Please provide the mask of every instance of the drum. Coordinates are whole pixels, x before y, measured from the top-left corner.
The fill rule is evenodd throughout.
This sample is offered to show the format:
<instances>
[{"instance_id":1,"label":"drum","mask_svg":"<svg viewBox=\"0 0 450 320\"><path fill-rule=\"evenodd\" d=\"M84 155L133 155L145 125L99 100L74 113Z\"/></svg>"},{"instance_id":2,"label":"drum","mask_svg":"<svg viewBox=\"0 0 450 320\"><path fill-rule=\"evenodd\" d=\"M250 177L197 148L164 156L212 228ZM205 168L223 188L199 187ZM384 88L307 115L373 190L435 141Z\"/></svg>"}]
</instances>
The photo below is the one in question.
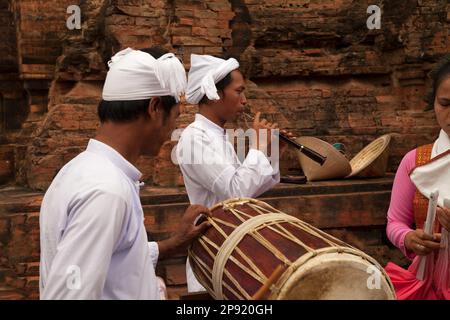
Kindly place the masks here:
<instances>
[{"instance_id":1,"label":"drum","mask_svg":"<svg viewBox=\"0 0 450 320\"><path fill-rule=\"evenodd\" d=\"M391 282L384 270L373 258L330 235L292 216L286 214L261 201L247 198L239 198L225 201L211 208L212 217L207 217L213 226L192 244L189 250L189 258L194 273L199 281L215 299L253 299L258 291L267 284L274 272L282 266L283 270L266 292L259 298L264 299L395 299L395 292Z\"/></svg>"}]
</instances>

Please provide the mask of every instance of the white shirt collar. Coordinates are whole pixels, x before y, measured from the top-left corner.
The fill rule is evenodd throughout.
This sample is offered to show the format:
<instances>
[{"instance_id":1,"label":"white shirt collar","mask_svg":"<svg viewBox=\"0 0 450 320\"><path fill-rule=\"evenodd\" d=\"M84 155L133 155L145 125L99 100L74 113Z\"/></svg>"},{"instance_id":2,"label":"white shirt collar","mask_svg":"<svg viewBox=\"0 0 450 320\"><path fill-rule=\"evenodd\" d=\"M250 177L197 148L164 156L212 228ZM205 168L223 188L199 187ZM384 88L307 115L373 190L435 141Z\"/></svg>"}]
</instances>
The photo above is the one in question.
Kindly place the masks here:
<instances>
[{"instance_id":1,"label":"white shirt collar","mask_svg":"<svg viewBox=\"0 0 450 320\"><path fill-rule=\"evenodd\" d=\"M142 177L142 173L134 166L129 162L118 152L113 148L106 144L94 139L90 139L86 151L94 153L107 158L109 160L118 168L126 174L132 181L137 182Z\"/></svg>"},{"instance_id":2,"label":"white shirt collar","mask_svg":"<svg viewBox=\"0 0 450 320\"><path fill-rule=\"evenodd\" d=\"M226 130L210 120L204 116L200 114L196 114L195 117L195 122L200 122L203 127L209 132L215 133L221 135L219 136L223 136L226 134Z\"/></svg>"}]
</instances>

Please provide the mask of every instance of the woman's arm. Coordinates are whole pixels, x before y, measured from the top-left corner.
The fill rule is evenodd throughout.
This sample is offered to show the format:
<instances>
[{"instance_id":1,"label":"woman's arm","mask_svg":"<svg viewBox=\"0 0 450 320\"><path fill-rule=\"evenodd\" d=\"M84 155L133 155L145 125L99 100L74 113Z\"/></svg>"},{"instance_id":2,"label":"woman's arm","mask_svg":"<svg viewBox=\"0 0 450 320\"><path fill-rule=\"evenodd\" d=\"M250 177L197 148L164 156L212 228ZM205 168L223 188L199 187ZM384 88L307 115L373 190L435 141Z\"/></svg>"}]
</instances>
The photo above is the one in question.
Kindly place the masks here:
<instances>
[{"instance_id":1,"label":"woman's arm","mask_svg":"<svg viewBox=\"0 0 450 320\"><path fill-rule=\"evenodd\" d=\"M396 174L393 186L390 205L388 212L387 235L391 242L403 252L408 258L413 259L416 255L405 248L405 238L407 233L413 231L412 227L414 223L414 213L413 202L416 190L416 188L409 177L409 173L415 166L416 150L413 150L406 154L401 162Z\"/></svg>"}]
</instances>

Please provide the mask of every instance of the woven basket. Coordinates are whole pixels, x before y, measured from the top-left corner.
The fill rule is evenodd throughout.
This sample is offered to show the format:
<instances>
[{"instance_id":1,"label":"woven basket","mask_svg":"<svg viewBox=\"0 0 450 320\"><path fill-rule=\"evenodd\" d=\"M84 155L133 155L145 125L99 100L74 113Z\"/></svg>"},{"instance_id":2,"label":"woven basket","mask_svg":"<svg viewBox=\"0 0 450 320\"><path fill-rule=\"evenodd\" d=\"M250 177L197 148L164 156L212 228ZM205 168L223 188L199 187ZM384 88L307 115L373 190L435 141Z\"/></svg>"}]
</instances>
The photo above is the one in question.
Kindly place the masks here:
<instances>
[{"instance_id":1,"label":"woven basket","mask_svg":"<svg viewBox=\"0 0 450 320\"><path fill-rule=\"evenodd\" d=\"M372 177L383 177L385 174L387 169L389 156L389 148L391 139L391 135L387 134L380 137L372 142L360 151L350 162L351 172L348 176L348 178L353 177L363 178Z\"/></svg>"}]
</instances>

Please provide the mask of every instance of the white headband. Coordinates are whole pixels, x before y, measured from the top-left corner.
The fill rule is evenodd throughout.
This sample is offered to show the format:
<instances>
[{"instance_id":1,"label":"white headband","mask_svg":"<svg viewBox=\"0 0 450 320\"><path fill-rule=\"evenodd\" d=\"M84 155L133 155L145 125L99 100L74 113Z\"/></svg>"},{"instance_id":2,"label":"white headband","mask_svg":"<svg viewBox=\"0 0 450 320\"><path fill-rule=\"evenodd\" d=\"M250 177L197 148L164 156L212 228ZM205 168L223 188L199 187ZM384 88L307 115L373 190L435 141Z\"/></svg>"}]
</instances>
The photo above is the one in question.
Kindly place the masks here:
<instances>
[{"instance_id":1,"label":"white headband","mask_svg":"<svg viewBox=\"0 0 450 320\"><path fill-rule=\"evenodd\" d=\"M185 69L177 57L172 53L168 53L156 59L149 54L141 51L128 48L121 51L111 58L108 64L110 69L106 78L103 90L103 100L108 101L143 100L153 97L165 96L169 95L174 97L178 103L181 96L185 91L187 82Z\"/></svg>"},{"instance_id":2,"label":"white headband","mask_svg":"<svg viewBox=\"0 0 450 320\"><path fill-rule=\"evenodd\" d=\"M198 104L205 94L210 100L220 100L215 83L216 84L231 72L239 68L239 62L233 58L226 60L207 55L201 55L191 54L191 68L188 77L188 84L186 92L186 99L189 104Z\"/></svg>"}]
</instances>

